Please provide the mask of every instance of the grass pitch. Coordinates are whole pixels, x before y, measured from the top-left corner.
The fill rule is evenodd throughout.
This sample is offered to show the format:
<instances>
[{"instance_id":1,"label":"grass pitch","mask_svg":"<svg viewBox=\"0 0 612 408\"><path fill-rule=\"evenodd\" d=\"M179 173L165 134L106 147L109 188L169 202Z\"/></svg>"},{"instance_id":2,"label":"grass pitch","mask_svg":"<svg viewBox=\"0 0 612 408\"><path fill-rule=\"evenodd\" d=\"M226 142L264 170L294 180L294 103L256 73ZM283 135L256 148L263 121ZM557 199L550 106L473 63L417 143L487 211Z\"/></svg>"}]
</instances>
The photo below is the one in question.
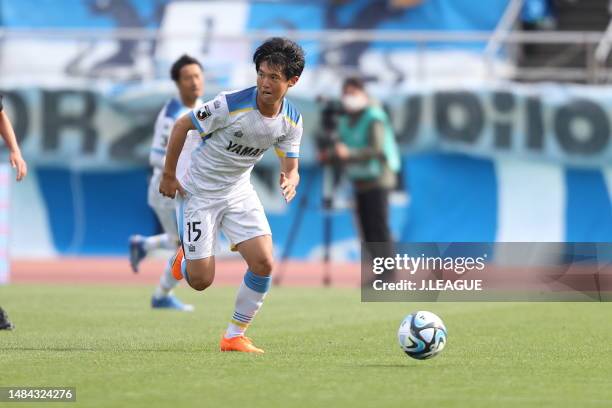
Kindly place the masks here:
<instances>
[{"instance_id":1,"label":"grass pitch","mask_svg":"<svg viewBox=\"0 0 612 408\"><path fill-rule=\"evenodd\" d=\"M262 356L218 352L218 341L233 310L235 288L213 288L201 294L184 288L177 291L180 298L197 306L194 313L152 311L148 305L151 289L142 287L40 286L14 285L0 288L0 302L17 328L12 332L0 332L0 386L76 386L77 402L50 405L76 407L288 407L324 406L343 407L377 406L510 407L603 407L612 406L612 304L593 303L360 303L357 290L331 289L273 288L248 334L267 352ZM402 353L396 341L396 331L404 315L418 309L430 310L442 317L449 331L449 343L441 355L429 361L414 361ZM43 406L47 404L0 403L1 407Z\"/></svg>"}]
</instances>

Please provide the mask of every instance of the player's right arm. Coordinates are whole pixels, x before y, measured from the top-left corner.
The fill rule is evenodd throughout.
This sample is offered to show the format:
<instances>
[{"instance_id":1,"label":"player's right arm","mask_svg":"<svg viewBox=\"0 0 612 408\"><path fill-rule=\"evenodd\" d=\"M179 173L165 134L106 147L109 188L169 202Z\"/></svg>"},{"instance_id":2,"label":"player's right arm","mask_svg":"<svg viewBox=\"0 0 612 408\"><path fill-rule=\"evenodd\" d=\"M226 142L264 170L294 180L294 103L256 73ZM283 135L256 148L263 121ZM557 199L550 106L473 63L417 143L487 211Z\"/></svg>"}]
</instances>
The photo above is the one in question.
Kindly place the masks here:
<instances>
[{"instance_id":1,"label":"player's right arm","mask_svg":"<svg viewBox=\"0 0 612 408\"><path fill-rule=\"evenodd\" d=\"M27 165L21 154L13 128L9 119L3 110L2 99L0 95L0 135L5 142L9 150L10 154L9 159L12 167L16 169L17 173L16 180L20 181L27 175Z\"/></svg>"},{"instance_id":2,"label":"player's right arm","mask_svg":"<svg viewBox=\"0 0 612 408\"><path fill-rule=\"evenodd\" d=\"M170 198L174 198L177 191L183 196L184 190L180 185L176 177L176 171L177 163L185 142L188 131L196 128L192 121L190 112L177 120L173 127L168 144L163 172L159 190L162 195Z\"/></svg>"},{"instance_id":3,"label":"player's right arm","mask_svg":"<svg viewBox=\"0 0 612 408\"><path fill-rule=\"evenodd\" d=\"M176 177L176 171L177 163L185 142L188 131L196 129L204 141L216 130L226 126L229 119L229 113L225 96L221 93L214 99L209 101L193 111L183 116L175 123L171 133L166 154L165 164L160 187L160 193L167 197L174 198L177 191L183 194L184 192Z\"/></svg>"}]
</instances>

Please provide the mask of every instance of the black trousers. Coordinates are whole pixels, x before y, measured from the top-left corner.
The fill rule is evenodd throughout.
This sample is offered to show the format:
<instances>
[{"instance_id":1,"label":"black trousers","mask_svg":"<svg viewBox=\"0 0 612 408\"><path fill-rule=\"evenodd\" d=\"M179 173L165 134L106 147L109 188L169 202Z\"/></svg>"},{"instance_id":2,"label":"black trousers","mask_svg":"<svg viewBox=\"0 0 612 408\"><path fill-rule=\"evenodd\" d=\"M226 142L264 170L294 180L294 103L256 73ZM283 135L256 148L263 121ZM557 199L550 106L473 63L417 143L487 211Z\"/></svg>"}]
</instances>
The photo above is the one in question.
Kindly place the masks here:
<instances>
[{"instance_id":1,"label":"black trousers","mask_svg":"<svg viewBox=\"0 0 612 408\"><path fill-rule=\"evenodd\" d=\"M389 227L389 190L382 188L376 188L361 192L356 192L355 196L357 217L359 221L362 236L362 240L365 244L364 250L368 252L370 259L378 257L394 257L393 250L392 239Z\"/></svg>"}]
</instances>

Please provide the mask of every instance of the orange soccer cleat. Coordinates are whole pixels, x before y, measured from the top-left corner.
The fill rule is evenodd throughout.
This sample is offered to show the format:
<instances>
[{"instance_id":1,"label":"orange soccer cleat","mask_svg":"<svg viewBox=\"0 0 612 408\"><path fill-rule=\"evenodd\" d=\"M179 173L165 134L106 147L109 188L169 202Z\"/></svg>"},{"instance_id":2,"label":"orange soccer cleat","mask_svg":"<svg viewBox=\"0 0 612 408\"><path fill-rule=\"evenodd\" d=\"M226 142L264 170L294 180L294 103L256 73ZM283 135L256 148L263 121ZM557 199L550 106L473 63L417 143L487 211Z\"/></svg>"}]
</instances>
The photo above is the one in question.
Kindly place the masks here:
<instances>
[{"instance_id":1,"label":"orange soccer cleat","mask_svg":"<svg viewBox=\"0 0 612 408\"><path fill-rule=\"evenodd\" d=\"M255 347L252 343L251 339L243 335L239 336L230 338L222 337L220 344L220 351L234 351L250 353L254 353L263 354L264 352L262 349Z\"/></svg>"},{"instance_id":2,"label":"orange soccer cleat","mask_svg":"<svg viewBox=\"0 0 612 408\"><path fill-rule=\"evenodd\" d=\"M177 251L174 257L171 261L171 268L173 277L178 281L179 281L184 278L181 269L181 264L184 256L184 252L182 246L180 246Z\"/></svg>"}]
</instances>

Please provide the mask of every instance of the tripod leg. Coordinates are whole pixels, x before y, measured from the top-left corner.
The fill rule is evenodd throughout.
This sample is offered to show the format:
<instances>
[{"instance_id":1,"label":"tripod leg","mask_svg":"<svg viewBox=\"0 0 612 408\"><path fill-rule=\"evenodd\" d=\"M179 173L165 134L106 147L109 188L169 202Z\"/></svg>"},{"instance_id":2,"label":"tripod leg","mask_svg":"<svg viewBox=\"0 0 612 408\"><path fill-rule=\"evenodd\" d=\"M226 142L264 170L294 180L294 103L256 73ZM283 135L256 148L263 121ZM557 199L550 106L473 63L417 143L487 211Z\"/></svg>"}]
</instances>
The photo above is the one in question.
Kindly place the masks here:
<instances>
[{"instance_id":1,"label":"tripod leg","mask_svg":"<svg viewBox=\"0 0 612 408\"><path fill-rule=\"evenodd\" d=\"M327 209L324 217L324 260L323 281L323 285L327 287L331 285L331 267L330 260L331 256L330 252L332 231L332 219L329 213L329 209Z\"/></svg>"},{"instance_id":2,"label":"tripod leg","mask_svg":"<svg viewBox=\"0 0 612 408\"><path fill-rule=\"evenodd\" d=\"M333 166L324 166L323 185L323 209L324 213L323 238L324 251L323 262L323 273L322 284L327 287L331 285L331 267L330 263L331 257L332 226L332 218L330 213L334 206L334 196L335 190L339 183L340 178L339 177L340 174L338 168Z\"/></svg>"},{"instance_id":3,"label":"tripod leg","mask_svg":"<svg viewBox=\"0 0 612 408\"><path fill-rule=\"evenodd\" d=\"M304 190L302 191L297 212L292 221L286 243L285 243L277 271L273 276L273 284L277 286L281 284L285 273L286 262L290 255L298 233L308 204L308 200L316 174L313 170L313 174L308 177Z\"/></svg>"}]
</instances>

